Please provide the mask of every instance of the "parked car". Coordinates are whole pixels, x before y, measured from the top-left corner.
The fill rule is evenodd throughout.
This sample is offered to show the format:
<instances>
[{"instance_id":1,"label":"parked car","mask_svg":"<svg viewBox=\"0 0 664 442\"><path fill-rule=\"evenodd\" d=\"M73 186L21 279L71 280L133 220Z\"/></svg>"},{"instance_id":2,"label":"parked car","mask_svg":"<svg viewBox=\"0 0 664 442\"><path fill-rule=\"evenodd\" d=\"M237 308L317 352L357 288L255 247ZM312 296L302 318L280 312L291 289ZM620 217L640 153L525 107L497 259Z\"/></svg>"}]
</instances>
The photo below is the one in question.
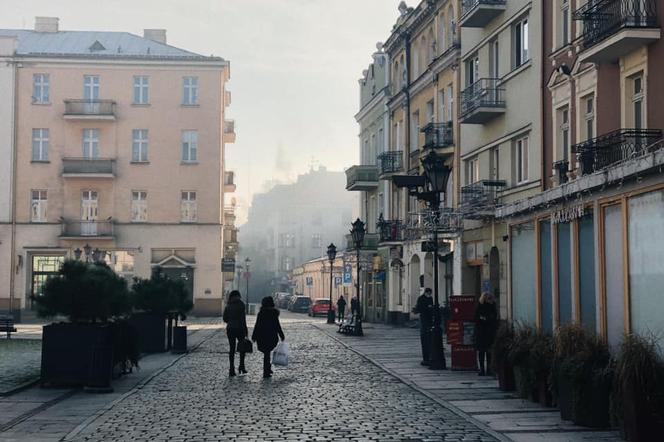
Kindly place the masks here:
<instances>
[{"instance_id":1,"label":"parked car","mask_svg":"<svg viewBox=\"0 0 664 442\"><path fill-rule=\"evenodd\" d=\"M293 296L293 295L287 292L276 292L274 295L275 303L277 307L278 308L283 309L287 309L290 301Z\"/></svg>"},{"instance_id":2,"label":"parked car","mask_svg":"<svg viewBox=\"0 0 664 442\"><path fill-rule=\"evenodd\" d=\"M311 302L310 298L306 296L296 296L291 299L288 309L289 311L299 313L308 313Z\"/></svg>"},{"instance_id":3,"label":"parked car","mask_svg":"<svg viewBox=\"0 0 664 442\"><path fill-rule=\"evenodd\" d=\"M311 304L309 310L309 315L314 317L318 315L326 316L330 307L330 303L329 299L315 299ZM334 311L336 307L332 306L332 310Z\"/></svg>"}]
</instances>

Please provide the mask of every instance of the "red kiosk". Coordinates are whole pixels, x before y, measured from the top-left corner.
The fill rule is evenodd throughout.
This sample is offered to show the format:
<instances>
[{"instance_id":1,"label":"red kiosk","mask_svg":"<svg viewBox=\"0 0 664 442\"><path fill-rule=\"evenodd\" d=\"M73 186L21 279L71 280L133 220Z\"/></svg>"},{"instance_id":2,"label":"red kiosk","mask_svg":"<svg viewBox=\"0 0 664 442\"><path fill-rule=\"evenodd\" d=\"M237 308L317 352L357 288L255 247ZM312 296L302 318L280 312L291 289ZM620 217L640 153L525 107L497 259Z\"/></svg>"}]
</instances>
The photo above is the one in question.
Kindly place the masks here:
<instances>
[{"instance_id":1,"label":"red kiosk","mask_svg":"<svg viewBox=\"0 0 664 442\"><path fill-rule=\"evenodd\" d=\"M451 370L473 371L477 370L477 363L476 352L474 346L474 316L477 304L476 296L471 295L459 295L449 297L450 309L450 318L447 323L447 340L451 347Z\"/></svg>"}]
</instances>

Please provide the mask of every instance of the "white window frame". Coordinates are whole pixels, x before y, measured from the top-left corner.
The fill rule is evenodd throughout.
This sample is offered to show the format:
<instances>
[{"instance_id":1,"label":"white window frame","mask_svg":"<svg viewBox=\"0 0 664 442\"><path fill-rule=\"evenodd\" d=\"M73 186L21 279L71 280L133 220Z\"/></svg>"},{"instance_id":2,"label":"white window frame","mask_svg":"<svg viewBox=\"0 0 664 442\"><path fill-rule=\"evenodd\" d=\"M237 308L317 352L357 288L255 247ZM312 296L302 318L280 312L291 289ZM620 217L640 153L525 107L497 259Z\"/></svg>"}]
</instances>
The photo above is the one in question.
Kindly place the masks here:
<instances>
[{"instance_id":1,"label":"white window frame","mask_svg":"<svg viewBox=\"0 0 664 442\"><path fill-rule=\"evenodd\" d=\"M410 142L409 151L412 152L419 150L419 141L420 119L419 110L416 111L411 114L411 125Z\"/></svg>"},{"instance_id":2,"label":"white window frame","mask_svg":"<svg viewBox=\"0 0 664 442\"><path fill-rule=\"evenodd\" d=\"M496 180L500 180L500 156L499 145L490 150L491 170L491 179Z\"/></svg>"},{"instance_id":3,"label":"white window frame","mask_svg":"<svg viewBox=\"0 0 664 442\"><path fill-rule=\"evenodd\" d=\"M100 79L99 75L84 75L84 99L88 101L95 101L99 100L100 94Z\"/></svg>"},{"instance_id":4,"label":"white window frame","mask_svg":"<svg viewBox=\"0 0 664 442\"><path fill-rule=\"evenodd\" d=\"M473 184L479 181L479 159L477 156L472 158L467 161L467 169L466 184L469 185Z\"/></svg>"},{"instance_id":5,"label":"white window frame","mask_svg":"<svg viewBox=\"0 0 664 442\"><path fill-rule=\"evenodd\" d=\"M32 189L31 192L31 222L36 223L42 223L47 222L48 194L47 190L39 189Z\"/></svg>"},{"instance_id":6,"label":"white window frame","mask_svg":"<svg viewBox=\"0 0 664 442\"><path fill-rule=\"evenodd\" d=\"M147 191L141 191L133 190L131 194L131 222L135 223L146 222L148 221L148 212Z\"/></svg>"},{"instance_id":7,"label":"white window frame","mask_svg":"<svg viewBox=\"0 0 664 442\"><path fill-rule=\"evenodd\" d=\"M637 129L642 129L646 127L645 121L646 117L644 110L645 96L645 85L643 73L639 73L631 78L632 88L632 115L633 127ZM640 124L637 124L637 105L640 110ZM638 91L637 89L637 84L641 85Z\"/></svg>"},{"instance_id":8,"label":"white window frame","mask_svg":"<svg viewBox=\"0 0 664 442\"><path fill-rule=\"evenodd\" d=\"M584 124L585 137L587 141L595 137L595 110L596 106L595 103L594 94L590 94L583 97L582 100L584 112ZM588 107L589 102L591 107L589 111Z\"/></svg>"},{"instance_id":9,"label":"white window frame","mask_svg":"<svg viewBox=\"0 0 664 442\"><path fill-rule=\"evenodd\" d=\"M198 91L198 76L184 76L183 79L183 95L182 104L186 106L195 106L199 104L198 99L199 96Z\"/></svg>"},{"instance_id":10,"label":"white window frame","mask_svg":"<svg viewBox=\"0 0 664 442\"><path fill-rule=\"evenodd\" d=\"M496 78L500 78L500 50L499 41L497 37L489 43L490 55L490 61L491 77Z\"/></svg>"},{"instance_id":11,"label":"white window frame","mask_svg":"<svg viewBox=\"0 0 664 442\"><path fill-rule=\"evenodd\" d=\"M187 130L182 132L182 163L191 163L193 164L198 163L198 131L194 130Z\"/></svg>"},{"instance_id":12,"label":"white window frame","mask_svg":"<svg viewBox=\"0 0 664 442\"><path fill-rule=\"evenodd\" d=\"M449 122L453 121L454 117L454 90L453 85L449 85L447 89L447 98L448 102L447 117L447 121Z\"/></svg>"},{"instance_id":13,"label":"white window frame","mask_svg":"<svg viewBox=\"0 0 664 442\"><path fill-rule=\"evenodd\" d=\"M558 29L561 34L560 42L561 46L567 46L570 42L570 0L561 0L560 7L560 13L559 15L561 23Z\"/></svg>"},{"instance_id":14,"label":"white window frame","mask_svg":"<svg viewBox=\"0 0 664 442\"><path fill-rule=\"evenodd\" d=\"M33 128L32 131L32 162L45 162L49 160L49 149L50 143L49 139L50 135L50 132L48 128Z\"/></svg>"},{"instance_id":15,"label":"white window frame","mask_svg":"<svg viewBox=\"0 0 664 442\"><path fill-rule=\"evenodd\" d=\"M150 103L149 98L149 77L144 75L138 76L133 76L133 104L138 105L146 105Z\"/></svg>"},{"instance_id":16,"label":"white window frame","mask_svg":"<svg viewBox=\"0 0 664 442\"><path fill-rule=\"evenodd\" d=\"M99 153L100 133L99 129L93 128L88 129L83 129L83 142L82 146L84 159L95 159L99 158Z\"/></svg>"},{"instance_id":17,"label":"white window frame","mask_svg":"<svg viewBox=\"0 0 664 442\"><path fill-rule=\"evenodd\" d=\"M527 16L522 19L514 23L512 32L513 40L513 68L515 69L525 64L530 60L529 41L529 19Z\"/></svg>"},{"instance_id":18,"label":"white window frame","mask_svg":"<svg viewBox=\"0 0 664 442\"><path fill-rule=\"evenodd\" d=\"M558 125L557 132L557 140L556 144L558 147L555 154L556 160L565 160L570 161L570 168L572 167L571 160L571 126L570 122L571 114L569 104L565 104L556 110L557 116L556 115Z\"/></svg>"},{"instance_id":19,"label":"white window frame","mask_svg":"<svg viewBox=\"0 0 664 442\"><path fill-rule=\"evenodd\" d=\"M197 198L196 191L181 191L181 222L186 223L193 223L197 222Z\"/></svg>"},{"instance_id":20,"label":"white window frame","mask_svg":"<svg viewBox=\"0 0 664 442\"><path fill-rule=\"evenodd\" d=\"M529 137L525 136L515 140L515 180L517 185L523 184L528 182L529 176L528 160L529 156Z\"/></svg>"},{"instance_id":21,"label":"white window frame","mask_svg":"<svg viewBox=\"0 0 664 442\"><path fill-rule=\"evenodd\" d=\"M32 104L50 104L50 78L49 74L39 73L37 74L33 74L33 89Z\"/></svg>"},{"instance_id":22,"label":"white window frame","mask_svg":"<svg viewBox=\"0 0 664 442\"><path fill-rule=\"evenodd\" d=\"M147 162L149 161L148 152L149 154L149 137L147 129L132 129L132 163L136 163Z\"/></svg>"}]
</instances>

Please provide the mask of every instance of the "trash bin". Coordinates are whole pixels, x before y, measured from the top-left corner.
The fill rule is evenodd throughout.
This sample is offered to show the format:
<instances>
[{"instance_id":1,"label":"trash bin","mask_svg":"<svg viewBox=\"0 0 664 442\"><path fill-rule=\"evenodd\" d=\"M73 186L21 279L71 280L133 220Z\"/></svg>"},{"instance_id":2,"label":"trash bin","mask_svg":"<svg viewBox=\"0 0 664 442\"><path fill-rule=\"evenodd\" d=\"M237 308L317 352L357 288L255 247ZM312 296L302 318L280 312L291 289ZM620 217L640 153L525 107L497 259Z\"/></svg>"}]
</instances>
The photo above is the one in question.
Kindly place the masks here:
<instances>
[{"instance_id":1,"label":"trash bin","mask_svg":"<svg viewBox=\"0 0 664 442\"><path fill-rule=\"evenodd\" d=\"M173 328L173 346L171 351L176 354L183 353L187 352L187 326L177 326Z\"/></svg>"}]
</instances>

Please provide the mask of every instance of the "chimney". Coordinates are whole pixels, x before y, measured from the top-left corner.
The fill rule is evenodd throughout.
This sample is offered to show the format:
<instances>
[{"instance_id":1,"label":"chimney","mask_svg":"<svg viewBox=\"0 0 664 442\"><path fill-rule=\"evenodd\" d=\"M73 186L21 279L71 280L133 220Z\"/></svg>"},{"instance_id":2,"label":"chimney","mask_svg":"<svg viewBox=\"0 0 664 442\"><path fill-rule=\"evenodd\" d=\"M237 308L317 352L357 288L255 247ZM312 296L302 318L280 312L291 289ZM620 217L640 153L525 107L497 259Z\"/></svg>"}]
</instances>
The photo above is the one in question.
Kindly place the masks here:
<instances>
[{"instance_id":1,"label":"chimney","mask_svg":"<svg viewBox=\"0 0 664 442\"><path fill-rule=\"evenodd\" d=\"M37 32L45 32L54 33L58 32L59 24L59 17L35 17L35 25L34 30Z\"/></svg>"},{"instance_id":2,"label":"chimney","mask_svg":"<svg viewBox=\"0 0 664 442\"><path fill-rule=\"evenodd\" d=\"M159 43L166 44L166 29L144 29L143 37L145 38Z\"/></svg>"}]
</instances>

